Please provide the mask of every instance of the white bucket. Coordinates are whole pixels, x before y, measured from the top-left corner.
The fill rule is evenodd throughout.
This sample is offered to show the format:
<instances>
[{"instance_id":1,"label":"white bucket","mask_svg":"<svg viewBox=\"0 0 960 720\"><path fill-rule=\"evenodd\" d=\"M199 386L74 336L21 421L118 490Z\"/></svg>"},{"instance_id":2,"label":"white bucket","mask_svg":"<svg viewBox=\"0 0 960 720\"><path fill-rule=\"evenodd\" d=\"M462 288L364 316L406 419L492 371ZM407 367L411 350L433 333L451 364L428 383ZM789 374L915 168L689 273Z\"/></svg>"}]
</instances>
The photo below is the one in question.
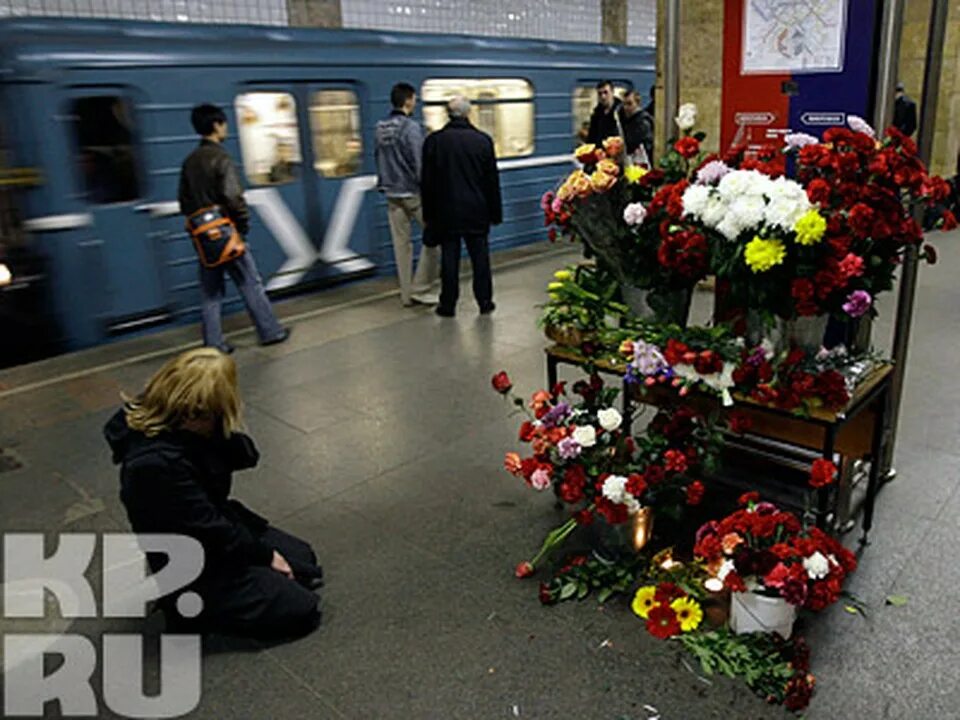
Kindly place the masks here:
<instances>
[{"instance_id":1,"label":"white bucket","mask_svg":"<svg viewBox=\"0 0 960 720\"><path fill-rule=\"evenodd\" d=\"M738 592L731 595L731 606L730 627L737 634L756 632L775 632L785 639L790 638L798 609L781 597L769 597L752 592Z\"/></svg>"}]
</instances>

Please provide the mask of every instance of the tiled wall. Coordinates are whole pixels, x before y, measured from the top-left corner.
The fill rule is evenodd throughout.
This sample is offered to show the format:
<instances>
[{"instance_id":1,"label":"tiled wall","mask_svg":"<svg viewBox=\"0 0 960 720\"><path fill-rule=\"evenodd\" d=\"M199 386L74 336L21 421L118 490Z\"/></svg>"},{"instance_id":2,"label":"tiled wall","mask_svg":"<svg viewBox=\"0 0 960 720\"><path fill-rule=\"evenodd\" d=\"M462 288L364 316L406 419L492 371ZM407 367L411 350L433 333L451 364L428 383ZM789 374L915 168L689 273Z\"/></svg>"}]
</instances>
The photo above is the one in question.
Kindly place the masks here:
<instances>
[{"instance_id":1,"label":"tiled wall","mask_svg":"<svg viewBox=\"0 0 960 720\"><path fill-rule=\"evenodd\" d=\"M656 42L657 12L657 0L627 0L627 45L642 45L655 46Z\"/></svg>"},{"instance_id":2,"label":"tiled wall","mask_svg":"<svg viewBox=\"0 0 960 720\"><path fill-rule=\"evenodd\" d=\"M601 4L600 0L483 0L341 0L343 26L349 27L420 31L443 33L465 33L506 37L529 37L570 41L599 42L601 35Z\"/></svg>"},{"instance_id":3,"label":"tiled wall","mask_svg":"<svg viewBox=\"0 0 960 720\"><path fill-rule=\"evenodd\" d=\"M0 0L0 17L39 16L72 17L105 17L144 20L178 22L242 23L270 25L286 25L288 21L287 0Z\"/></svg>"}]
</instances>

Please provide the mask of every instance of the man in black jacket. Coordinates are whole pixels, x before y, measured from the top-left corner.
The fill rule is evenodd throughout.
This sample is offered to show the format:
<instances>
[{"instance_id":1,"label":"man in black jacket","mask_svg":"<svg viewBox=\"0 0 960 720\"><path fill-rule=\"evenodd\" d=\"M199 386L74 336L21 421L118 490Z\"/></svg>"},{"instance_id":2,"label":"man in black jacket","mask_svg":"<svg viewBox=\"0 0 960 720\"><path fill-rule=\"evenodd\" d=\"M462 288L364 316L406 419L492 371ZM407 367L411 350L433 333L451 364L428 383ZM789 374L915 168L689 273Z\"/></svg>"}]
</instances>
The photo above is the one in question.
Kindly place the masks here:
<instances>
[{"instance_id":1,"label":"man in black jacket","mask_svg":"<svg viewBox=\"0 0 960 720\"><path fill-rule=\"evenodd\" d=\"M181 169L178 197L181 213L188 217L204 207L219 206L229 216L242 236L249 232L249 211L243 196L243 186L229 153L221 146L228 133L226 114L219 108L208 103L192 108L191 122L195 130L202 138L200 145L186 158ZM217 348L228 354L234 350L224 339L221 324L221 307L224 296L224 269L229 274L238 288L256 328L262 345L277 344L287 339L289 331L280 325L274 314L249 247L243 254L233 260L212 268L199 264L203 334L204 345Z\"/></svg>"},{"instance_id":2,"label":"man in black jacket","mask_svg":"<svg viewBox=\"0 0 960 720\"><path fill-rule=\"evenodd\" d=\"M502 222L502 207L498 173L493 141L489 136L473 127L469 121L470 101L459 95L447 104L449 122L444 128L428 136L424 144L421 185L424 220L427 234L441 244L441 291L436 314L447 317L454 316L459 293L460 237L464 240L470 257L473 273L473 290L481 315L494 311L488 241L489 228Z\"/></svg>"},{"instance_id":3,"label":"man in black jacket","mask_svg":"<svg viewBox=\"0 0 960 720\"><path fill-rule=\"evenodd\" d=\"M613 83L607 79L597 84L598 103L594 109L590 119L590 127L587 142L599 145L604 140L609 137L621 135L617 115L621 106L621 100L615 96Z\"/></svg>"},{"instance_id":4,"label":"man in black jacket","mask_svg":"<svg viewBox=\"0 0 960 720\"><path fill-rule=\"evenodd\" d=\"M895 127L907 136L912 136L917 127L917 112L916 103L904 93L904 84L898 82L896 86L893 123Z\"/></svg>"},{"instance_id":5,"label":"man in black jacket","mask_svg":"<svg viewBox=\"0 0 960 720\"><path fill-rule=\"evenodd\" d=\"M649 160L652 156L653 138L653 119L640 106L641 97L638 91L632 90L624 95L621 110L621 122L627 154L636 158L640 155L645 155L646 162L649 166ZM639 147L643 147L644 153L638 153Z\"/></svg>"}]
</instances>

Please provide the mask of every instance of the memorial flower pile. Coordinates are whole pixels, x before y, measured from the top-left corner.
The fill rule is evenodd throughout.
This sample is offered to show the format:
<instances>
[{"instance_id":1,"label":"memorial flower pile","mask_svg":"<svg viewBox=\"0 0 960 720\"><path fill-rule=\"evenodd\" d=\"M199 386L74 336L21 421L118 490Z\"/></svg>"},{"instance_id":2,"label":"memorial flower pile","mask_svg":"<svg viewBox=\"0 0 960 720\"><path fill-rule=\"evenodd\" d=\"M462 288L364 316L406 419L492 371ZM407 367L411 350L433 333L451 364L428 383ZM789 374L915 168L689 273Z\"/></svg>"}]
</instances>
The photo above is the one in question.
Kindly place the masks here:
<instances>
[{"instance_id":1,"label":"memorial flower pile","mask_svg":"<svg viewBox=\"0 0 960 720\"><path fill-rule=\"evenodd\" d=\"M662 582L657 585L648 585L638 589L631 604L631 608L638 617L645 620L648 632L655 637L663 639L697 630L703 620L704 614L699 602L679 586L671 582Z\"/></svg>"},{"instance_id":2,"label":"memorial flower pile","mask_svg":"<svg viewBox=\"0 0 960 720\"><path fill-rule=\"evenodd\" d=\"M783 598L792 605L819 612L840 599L844 579L858 567L856 557L839 542L818 528L804 528L797 517L767 502L759 502L757 493L749 493L740 499L743 507L719 521L709 521L696 532L695 556L706 562L710 572L734 593L752 591Z\"/></svg>"}]
</instances>

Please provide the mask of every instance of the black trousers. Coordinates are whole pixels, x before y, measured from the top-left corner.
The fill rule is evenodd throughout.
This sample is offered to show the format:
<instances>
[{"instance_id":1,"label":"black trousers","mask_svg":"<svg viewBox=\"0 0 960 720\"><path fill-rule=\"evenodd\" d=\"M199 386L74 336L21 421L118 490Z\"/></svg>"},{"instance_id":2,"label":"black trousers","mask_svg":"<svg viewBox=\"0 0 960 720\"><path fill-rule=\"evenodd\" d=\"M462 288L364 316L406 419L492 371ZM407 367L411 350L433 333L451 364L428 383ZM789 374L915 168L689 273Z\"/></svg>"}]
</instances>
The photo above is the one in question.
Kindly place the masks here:
<instances>
[{"instance_id":1,"label":"black trousers","mask_svg":"<svg viewBox=\"0 0 960 720\"><path fill-rule=\"evenodd\" d=\"M464 235L462 238L466 245L471 262L473 278L473 293L481 310L489 309L492 305L493 291L487 234L481 235ZM442 241L441 262L441 291L439 301L440 309L454 312L459 296L459 278L461 247L460 236L445 236Z\"/></svg>"},{"instance_id":2,"label":"black trousers","mask_svg":"<svg viewBox=\"0 0 960 720\"><path fill-rule=\"evenodd\" d=\"M250 566L231 570L226 569L201 578L195 589L203 599L205 608L199 617L198 630L270 640L292 638L307 634L319 625L318 595L268 566ZM271 526L267 528L260 537L284 556L293 570L295 577L304 578L317 568L317 559L309 543Z\"/></svg>"}]
</instances>

